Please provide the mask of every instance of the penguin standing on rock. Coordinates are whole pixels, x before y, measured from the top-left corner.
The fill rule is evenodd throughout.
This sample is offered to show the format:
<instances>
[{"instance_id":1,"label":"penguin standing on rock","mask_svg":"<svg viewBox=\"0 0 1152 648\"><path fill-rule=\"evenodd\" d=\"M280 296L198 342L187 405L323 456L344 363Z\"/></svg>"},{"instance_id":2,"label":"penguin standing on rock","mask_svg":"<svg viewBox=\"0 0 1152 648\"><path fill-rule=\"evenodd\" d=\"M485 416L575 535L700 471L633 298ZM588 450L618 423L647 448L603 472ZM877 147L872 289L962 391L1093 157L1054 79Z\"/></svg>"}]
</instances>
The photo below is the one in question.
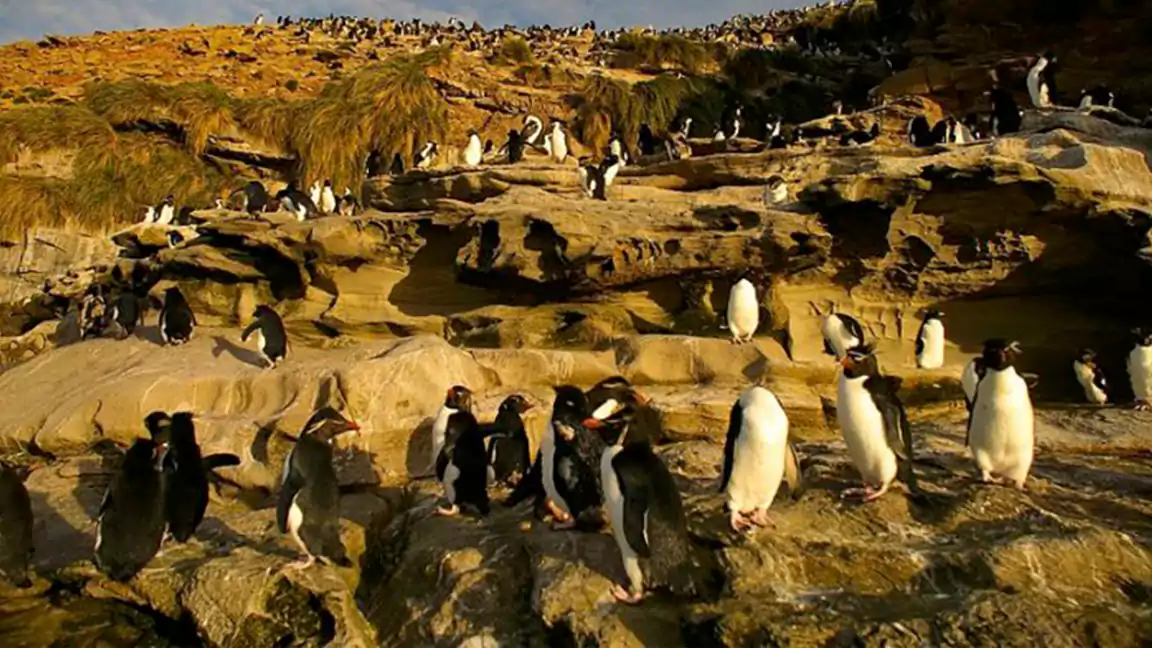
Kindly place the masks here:
<instances>
[{"instance_id":1,"label":"penguin standing on rock","mask_svg":"<svg viewBox=\"0 0 1152 648\"><path fill-rule=\"evenodd\" d=\"M160 311L158 321L160 334L164 343L170 346L183 344L193 339L194 329L197 323L193 312L186 299L177 287L169 287L165 292L163 305Z\"/></svg>"},{"instance_id":2,"label":"penguin standing on rock","mask_svg":"<svg viewBox=\"0 0 1152 648\"><path fill-rule=\"evenodd\" d=\"M1022 491L1033 459L1034 417L1027 384L1012 364L1020 351L1018 343L1000 339L993 339L985 342L982 358L983 374L980 378L969 417L966 444L971 450L982 481L986 483L1008 481Z\"/></svg>"},{"instance_id":3,"label":"penguin standing on rock","mask_svg":"<svg viewBox=\"0 0 1152 648\"><path fill-rule=\"evenodd\" d=\"M759 303L754 285L750 280L750 276L747 272L731 287L727 309L727 325L733 337L733 342L737 344L752 342L759 324Z\"/></svg>"},{"instance_id":4,"label":"penguin standing on rock","mask_svg":"<svg viewBox=\"0 0 1152 648\"><path fill-rule=\"evenodd\" d=\"M798 493L800 484L799 462L794 449L788 441L789 424L787 416L775 395L763 387L753 386L741 394L731 410L725 448L720 490L725 494L731 528L737 532L747 531L753 526L763 527L769 523L767 511L775 498L781 483L786 483L794 497Z\"/></svg>"},{"instance_id":5,"label":"penguin standing on rock","mask_svg":"<svg viewBox=\"0 0 1152 648\"><path fill-rule=\"evenodd\" d=\"M582 191L587 197L592 198L605 195L604 190L604 179L599 165L581 162L577 168L579 183Z\"/></svg>"},{"instance_id":6,"label":"penguin standing on rock","mask_svg":"<svg viewBox=\"0 0 1152 648\"><path fill-rule=\"evenodd\" d=\"M766 208L772 208L788 201L788 184L781 175L774 175L769 177L764 189L764 203Z\"/></svg>"},{"instance_id":7,"label":"penguin standing on rock","mask_svg":"<svg viewBox=\"0 0 1152 648\"><path fill-rule=\"evenodd\" d=\"M609 142L609 153L619 159L621 169L628 163L628 153L621 137L618 132L614 132Z\"/></svg>"},{"instance_id":8,"label":"penguin standing on rock","mask_svg":"<svg viewBox=\"0 0 1152 648\"><path fill-rule=\"evenodd\" d=\"M189 412L178 412L169 417L162 412L154 412L145 420L154 441L168 448L164 473L165 515L169 532L177 542L184 543L190 539L202 521L209 501L209 488L207 472L216 468L239 465L241 459L231 454L214 454L203 458L196 439L193 415Z\"/></svg>"},{"instance_id":9,"label":"penguin standing on rock","mask_svg":"<svg viewBox=\"0 0 1152 648\"><path fill-rule=\"evenodd\" d=\"M532 409L533 405L522 396L515 394L505 399L500 405L495 421L484 428L484 436L490 439L488 451L489 481L497 481L513 487L528 474L531 461L529 441L521 415Z\"/></svg>"},{"instance_id":10,"label":"penguin standing on rock","mask_svg":"<svg viewBox=\"0 0 1152 648\"><path fill-rule=\"evenodd\" d=\"M1052 105L1050 98L1051 89L1050 85L1051 75L1050 67L1057 62L1056 56L1049 51L1037 58L1027 74L1026 84L1034 108L1046 108Z\"/></svg>"},{"instance_id":11,"label":"penguin standing on rock","mask_svg":"<svg viewBox=\"0 0 1152 648\"><path fill-rule=\"evenodd\" d=\"M862 327L856 319L847 315L834 313L827 316L821 326L821 330L824 341L824 349L827 354L832 355L838 360L844 357L849 349L864 344L866 340Z\"/></svg>"},{"instance_id":12,"label":"penguin standing on rock","mask_svg":"<svg viewBox=\"0 0 1152 648\"><path fill-rule=\"evenodd\" d=\"M903 465L904 480L912 492L917 490L912 466L913 452L911 435L905 410L897 394L898 384L895 379L880 374L875 354L869 345L850 348L841 362L843 369L838 381L837 402L837 418L853 463L861 475L864 487L844 490L843 496L862 495L865 502L874 501L886 493Z\"/></svg>"},{"instance_id":13,"label":"penguin standing on rock","mask_svg":"<svg viewBox=\"0 0 1152 648\"><path fill-rule=\"evenodd\" d=\"M446 439L437 458L436 474L443 488L449 507L438 507L437 514L445 516L459 515L461 505L470 505L485 517L490 511L489 499L487 491L488 466L484 435L471 411L459 410L451 414L447 422Z\"/></svg>"},{"instance_id":14,"label":"penguin standing on rock","mask_svg":"<svg viewBox=\"0 0 1152 648\"><path fill-rule=\"evenodd\" d=\"M1086 399L1091 403L1101 405L1107 403L1107 381L1102 369L1098 364L1095 352L1090 349L1084 349L1073 363L1073 369L1077 380L1083 389Z\"/></svg>"},{"instance_id":15,"label":"penguin standing on rock","mask_svg":"<svg viewBox=\"0 0 1152 648\"><path fill-rule=\"evenodd\" d=\"M505 146L508 164L515 164L521 161L524 155L525 142L520 134L517 130L513 129L509 131L507 140Z\"/></svg>"},{"instance_id":16,"label":"penguin standing on rock","mask_svg":"<svg viewBox=\"0 0 1152 648\"><path fill-rule=\"evenodd\" d=\"M32 584L28 576L29 564L34 551L33 542L33 514L29 495L21 477L14 468L0 463L0 573L7 577L10 583L21 588L27 588Z\"/></svg>"},{"instance_id":17,"label":"penguin standing on rock","mask_svg":"<svg viewBox=\"0 0 1152 648\"><path fill-rule=\"evenodd\" d=\"M532 146L534 146L543 133L543 124L539 117L532 115L526 115L521 131L523 143Z\"/></svg>"},{"instance_id":18,"label":"penguin standing on rock","mask_svg":"<svg viewBox=\"0 0 1152 648\"><path fill-rule=\"evenodd\" d=\"M116 296L109 312L109 320L117 325L119 339L123 340L134 334L136 327L143 321L143 306L139 297L132 290L124 290Z\"/></svg>"},{"instance_id":19,"label":"penguin standing on rock","mask_svg":"<svg viewBox=\"0 0 1152 648\"><path fill-rule=\"evenodd\" d=\"M473 408L473 394L467 387L456 385L447 390L445 400L440 408L434 421L431 433L431 465L434 470L440 458L441 450L447 441L449 419L454 414L461 411L471 413Z\"/></svg>"},{"instance_id":20,"label":"penguin standing on rock","mask_svg":"<svg viewBox=\"0 0 1152 648\"><path fill-rule=\"evenodd\" d=\"M422 170L430 168L434 162L438 154L438 147L435 142L429 141L417 152L414 158L414 168Z\"/></svg>"},{"instance_id":21,"label":"penguin standing on rock","mask_svg":"<svg viewBox=\"0 0 1152 648\"><path fill-rule=\"evenodd\" d=\"M567 158L569 151L565 133L561 124L559 121L553 121L551 132L551 148L550 153L553 163L562 164Z\"/></svg>"},{"instance_id":22,"label":"penguin standing on rock","mask_svg":"<svg viewBox=\"0 0 1152 648\"><path fill-rule=\"evenodd\" d=\"M599 463L600 474L604 489L605 503L614 536L617 542L628 581L627 587L613 585L611 594L622 603L635 604L644 600L646 584L654 587L665 586L677 594L692 594L696 592L690 542L682 500L676 484L664 462L654 453L651 442L641 426L631 426L634 409L633 403L625 403L621 409L604 419L589 418L582 423L584 427L598 431L605 445Z\"/></svg>"},{"instance_id":23,"label":"penguin standing on rock","mask_svg":"<svg viewBox=\"0 0 1152 648\"><path fill-rule=\"evenodd\" d=\"M335 212L337 207L337 202L331 180L325 180L320 195L319 206L322 213L331 214Z\"/></svg>"},{"instance_id":24,"label":"penguin standing on rock","mask_svg":"<svg viewBox=\"0 0 1152 648\"><path fill-rule=\"evenodd\" d=\"M945 339L944 328L942 320L944 313L933 309L925 313L921 326L917 335L915 349L917 367L921 369L936 369L943 366L945 357L944 343Z\"/></svg>"},{"instance_id":25,"label":"penguin standing on rock","mask_svg":"<svg viewBox=\"0 0 1152 648\"><path fill-rule=\"evenodd\" d=\"M150 439L136 439L127 452L119 471L108 488L100 505L94 556L95 566L115 581L127 581L139 572L159 551L166 527L164 481L162 474L167 449Z\"/></svg>"},{"instance_id":26,"label":"penguin standing on rock","mask_svg":"<svg viewBox=\"0 0 1152 648\"><path fill-rule=\"evenodd\" d=\"M282 320L278 313L268 305L258 305L253 314L254 321L242 332L241 341L245 343L251 334L255 337L256 345L269 368L274 368L287 356L289 349L288 337Z\"/></svg>"},{"instance_id":27,"label":"penguin standing on rock","mask_svg":"<svg viewBox=\"0 0 1152 648\"><path fill-rule=\"evenodd\" d=\"M156 209L156 223L162 225L168 225L172 224L175 218L174 196L168 194Z\"/></svg>"},{"instance_id":28,"label":"penguin standing on rock","mask_svg":"<svg viewBox=\"0 0 1152 648\"><path fill-rule=\"evenodd\" d=\"M297 189L292 182L287 187L276 194L275 198L280 204L282 209L291 213L301 222L305 221L311 216L315 216L319 211L315 201L308 195Z\"/></svg>"},{"instance_id":29,"label":"penguin standing on rock","mask_svg":"<svg viewBox=\"0 0 1152 648\"><path fill-rule=\"evenodd\" d=\"M479 134L474 130L470 130L468 141L463 153L464 163L470 167L476 167L481 163L483 155L483 146Z\"/></svg>"},{"instance_id":30,"label":"penguin standing on rock","mask_svg":"<svg viewBox=\"0 0 1152 648\"><path fill-rule=\"evenodd\" d=\"M405 174L404 162L400 153L396 153L393 158L389 171L389 174L393 176L401 176Z\"/></svg>"},{"instance_id":31,"label":"penguin standing on rock","mask_svg":"<svg viewBox=\"0 0 1152 648\"><path fill-rule=\"evenodd\" d=\"M338 435L360 429L358 424L347 419L333 408L327 407L316 411L306 424L295 446L285 460L276 513L279 530L292 536L306 556L305 560L292 564L294 568L302 569L312 566L317 558L341 566L350 566L340 537L339 520L339 485L333 464L332 442Z\"/></svg>"},{"instance_id":32,"label":"penguin standing on rock","mask_svg":"<svg viewBox=\"0 0 1152 648\"><path fill-rule=\"evenodd\" d=\"M1011 92L999 86L995 86L988 93L993 105L993 111L990 124L992 134L997 137L1017 132L1022 128L1022 113Z\"/></svg>"},{"instance_id":33,"label":"penguin standing on rock","mask_svg":"<svg viewBox=\"0 0 1152 648\"><path fill-rule=\"evenodd\" d=\"M1135 409L1140 410L1147 410L1152 409L1152 330L1144 329L1134 329L1133 334L1135 341L1133 348L1127 357L1127 369L1135 399Z\"/></svg>"}]
</instances>

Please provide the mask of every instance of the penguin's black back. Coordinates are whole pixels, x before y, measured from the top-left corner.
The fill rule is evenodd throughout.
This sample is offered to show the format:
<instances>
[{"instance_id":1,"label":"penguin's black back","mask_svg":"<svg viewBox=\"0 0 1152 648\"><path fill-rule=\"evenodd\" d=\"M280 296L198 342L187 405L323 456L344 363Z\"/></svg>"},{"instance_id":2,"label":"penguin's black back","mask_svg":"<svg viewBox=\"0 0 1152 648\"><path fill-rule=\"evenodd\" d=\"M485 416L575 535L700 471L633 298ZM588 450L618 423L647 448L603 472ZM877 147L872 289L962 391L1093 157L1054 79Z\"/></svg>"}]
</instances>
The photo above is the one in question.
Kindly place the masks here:
<instances>
[{"instance_id":1,"label":"penguin's black back","mask_svg":"<svg viewBox=\"0 0 1152 648\"><path fill-rule=\"evenodd\" d=\"M141 316L140 307L140 300L133 292L126 290L118 295L115 303L116 313L116 320L119 326L129 335L133 334Z\"/></svg>"},{"instance_id":2,"label":"penguin's black back","mask_svg":"<svg viewBox=\"0 0 1152 648\"><path fill-rule=\"evenodd\" d=\"M452 440L445 443L451 446L451 462L459 471L459 475L454 485L456 496L455 504L470 504L478 509L482 514L487 515L490 509L487 491L487 456L483 434L473 415L466 411L458 411L449 418L446 438Z\"/></svg>"},{"instance_id":3,"label":"penguin's black back","mask_svg":"<svg viewBox=\"0 0 1152 648\"><path fill-rule=\"evenodd\" d=\"M140 571L155 555L159 549L165 528L165 499L162 475L154 466L153 455L156 445L152 440L138 439L128 451L118 473L110 485L101 505L95 559L96 567L115 580L126 581Z\"/></svg>"},{"instance_id":4,"label":"penguin's black back","mask_svg":"<svg viewBox=\"0 0 1152 648\"><path fill-rule=\"evenodd\" d=\"M603 443L598 440L598 436L579 428L571 441L566 440L557 432L556 439L554 461L554 482L558 493L568 505L571 514L578 518L586 511L599 507L603 500L601 477L598 460L603 449Z\"/></svg>"},{"instance_id":5,"label":"penguin's black back","mask_svg":"<svg viewBox=\"0 0 1152 648\"><path fill-rule=\"evenodd\" d=\"M516 131L510 131L507 146L509 163L514 164L522 160L524 152L524 144L522 136Z\"/></svg>"},{"instance_id":6,"label":"penguin's black back","mask_svg":"<svg viewBox=\"0 0 1152 648\"><path fill-rule=\"evenodd\" d=\"M161 313L160 325L165 332L169 340L186 341L191 337L194 327L195 319L191 308L179 289L173 289L165 294L164 304Z\"/></svg>"},{"instance_id":7,"label":"penguin's black back","mask_svg":"<svg viewBox=\"0 0 1152 648\"><path fill-rule=\"evenodd\" d=\"M164 471L165 489L165 515L173 538L182 544L191 537L203 519L209 500L208 482L200 450L195 438L194 423L188 413L175 413L171 419L171 433L170 448L166 465L173 467Z\"/></svg>"},{"instance_id":8,"label":"penguin's black back","mask_svg":"<svg viewBox=\"0 0 1152 648\"><path fill-rule=\"evenodd\" d=\"M510 410L500 412L491 427L492 437L489 448L489 461L496 480L514 486L513 477L518 475L517 481L527 475L530 465L530 449L529 440L519 413Z\"/></svg>"},{"instance_id":9,"label":"penguin's black back","mask_svg":"<svg viewBox=\"0 0 1152 648\"><path fill-rule=\"evenodd\" d=\"M287 356L288 348L288 339L282 318L276 311L269 307L262 306L259 310L258 317L242 334L242 341L247 339L248 335L258 327L261 331L264 339L263 346L263 352L274 362Z\"/></svg>"},{"instance_id":10,"label":"penguin's black back","mask_svg":"<svg viewBox=\"0 0 1152 648\"><path fill-rule=\"evenodd\" d=\"M19 587L26 587L31 584L26 574L33 550L33 516L29 494L17 472L9 466L0 465L0 573L4 574L11 583Z\"/></svg>"},{"instance_id":11,"label":"penguin's black back","mask_svg":"<svg viewBox=\"0 0 1152 648\"><path fill-rule=\"evenodd\" d=\"M348 561L339 533L339 485L333 464L333 453L330 445L310 434L305 434L300 437L287 462L277 509L278 522L282 531L286 529L288 512L294 500L304 517L299 530L300 537L312 555L326 558L340 565L347 565Z\"/></svg>"},{"instance_id":12,"label":"penguin's black back","mask_svg":"<svg viewBox=\"0 0 1152 648\"><path fill-rule=\"evenodd\" d=\"M269 204L270 200L268 193L263 184L258 181L252 181L245 186L243 190L247 199L247 212L251 214L263 212Z\"/></svg>"}]
</instances>

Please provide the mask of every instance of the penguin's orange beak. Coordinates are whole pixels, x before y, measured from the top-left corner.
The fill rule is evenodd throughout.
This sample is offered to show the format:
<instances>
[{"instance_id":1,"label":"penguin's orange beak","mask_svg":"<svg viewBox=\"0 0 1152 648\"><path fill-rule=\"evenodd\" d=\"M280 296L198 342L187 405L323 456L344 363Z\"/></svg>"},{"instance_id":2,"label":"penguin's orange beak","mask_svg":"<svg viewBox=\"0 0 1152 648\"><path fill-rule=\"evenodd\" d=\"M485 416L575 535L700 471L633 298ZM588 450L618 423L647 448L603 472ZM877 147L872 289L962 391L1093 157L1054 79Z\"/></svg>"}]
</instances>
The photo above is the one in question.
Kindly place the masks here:
<instances>
[{"instance_id":1,"label":"penguin's orange beak","mask_svg":"<svg viewBox=\"0 0 1152 648\"><path fill-rule=\"evenodd\" d=\"M850 357L846 355L839 362L842 368L848 368L851 363Z\"/></svg>"},{"instance_id":2,"label":"penguin's orange beak","mask_svg":"<svg viewBox=\"0 0 1152 648\"><path fill-rule=\"evenodd\" d=\"M534 409L535 405L531 403L526 402L524 406L524 411L526 412L531 410Z\"/></svg>"},{"instance_id":3,"label":"penguin's orange beak","mask_svg":"<svg viewBox=\"0 0 1152 648\"><path fill-rule=\"evenodd\" d=\"M650 402L650 398L638 391L632 390L634 397L638 404L642 405L646 405Z\"/></svg>"},{"instance_id":4,"label":"penguin's orange beak","mask_svg":"<svg viewBox=\"0 0 1152 648\"><path fill-rule=\"evenodd\" d=\"M600 420L593 417L589 417L582 422L582 426L588 429L592 429L593 430L598 429L604 426L604 422Z\"/></svg>"},{"instance_id":5,"label":"penguin's orange beak","mask_svg":"<svg viewBox=\"0 0 1152 648\"><path fill-rule=\"evenodd\" d=\"M450 388L446 390L446 395L447 397L451 397L453 394L453 390L454 389Z\"/></svg>"},{"instance_id":6,"label":"penguin's orange beak","mask_svg":"<svg viewBox=\"0 0 1152 648\"><path fill-rule=\"evenodd\" d=\"M348 421L346 424L348 430L359 434L361 427L359 424L354 421Z\"/></svg>"}]
</instances>

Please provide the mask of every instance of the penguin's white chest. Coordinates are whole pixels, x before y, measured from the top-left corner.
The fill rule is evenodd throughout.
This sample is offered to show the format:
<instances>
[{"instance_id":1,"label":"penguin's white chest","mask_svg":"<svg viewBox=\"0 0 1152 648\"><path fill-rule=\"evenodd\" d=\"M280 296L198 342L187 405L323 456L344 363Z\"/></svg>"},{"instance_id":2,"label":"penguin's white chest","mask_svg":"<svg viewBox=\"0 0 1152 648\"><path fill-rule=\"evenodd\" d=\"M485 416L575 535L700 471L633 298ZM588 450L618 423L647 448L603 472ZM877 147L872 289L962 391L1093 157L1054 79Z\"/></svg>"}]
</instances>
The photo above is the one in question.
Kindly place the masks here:
<instances>
[{"instance_id":1,"label":"penguin's white chest","mask_svg":"<svg viewBox=\"0 0 1152 648\"><path fill-rule=\"evenodd\" d=\"M480 164L482 157L482 147L479 138L474 137L470 139L464 153L464 158L465 164L472 166L476 166Z\"/></svg>"},{"instance_id":2,"label":"penguin's white chest","mask_svg":"<svg viewBox=\"0 0 1152 648\"><path fill-rule=\"evenodd\" d=\"M1093 368L1077 360L1073 364L1073 369L1077 379L1084 391L1086 399L1091 403L1100 404L1104 404L1107 400L1107 395L1102 389L1095 384L1095 373Z\"/></svg>"},{"instance_id":3,"label":"penguin's white chest","mask_svg":"<svg viewBox=\"0 0 1152 648\"><path fill-rule=\"evenodd\" d=\"M933 369L943 367L945 356L944 352L945 344L945 337L943 324L938 319L931 319L923 325L919 340L923 347L917 357L917 365L923 369Z\"/></svg>"},{"instance_id":4,"label":"penguin's white chest","mask_svg":"<svg viewBox=\"0 0 1152 648\"><path fill-rule=\"evenodd\" d=\"M888 445L882 414L864 386L865 377L849 379L841 374L838 386L837 417L850 457L866 484L877 486L889 483L896 477L898 467L895 454Z\"/></svg>"},{"instance_id":5,"label":"penguin's white chest","mask_svg":"<svg viewBox=\"0 0 1152 648\"><path fill-rule=\"evenodd\" d=\"M1152 346L1145 346L1137 345L1129 354L1127 365L1133 391L1137 399L1147 401L1152 399Z\"/></svg>"},{"instance_id":6,"label":"penguin's white chest","mask_svg":"<svg viewBox=\"0 0 1152 648\"><path fill-rule=\"evenodd\" d=\"M330 187L324 187L319 203L321 210L326 213L331 213L335 211L336 207L336 199L334 193Z\"/></svg>"},{"instance_id":7,"label":"penguin's white chest","mask_svg":"<svg viewBox=\"0 0 1152 648\"><path fill-rule=\"evenodd\" d=\"M456 504L456 493L455 484L460 474L459 468L450 460L447 465L441 482L443 487L446 499L452 504Z\"/></svg>"},{"instance_id":8,"label":"penguin's white chest","mask_svg":"<svg viewBox=\"0 0 1152 648\"><path fill-rule=\"evenodd\" d=\"M291 536L303 550L306 553L311 553L299 534L299 531L304 521L304 515L297 502L299 493L293 497L287 516L287 527Z\"/></svg>"},{"instance_id":9,"label":"penguin's white chest","mask_svg":"<svg viewBox=\"0 0 1152 648\"><path fill-rule=\"evenodd\" d=\"M550 420L546 427L545 433L541 441L542 481L546 495L557 507L570 514L572 510L559 494L555 482L555 432L554 423Z\"/></svg>"},{"instance_id":10,"label":"penguin's white chest","mask_svg":"<svg viewBox=\"0 0 1152 648\"><path fill-rule=\"evenodd\" d=\"M432 462L434 466L445 443L448 423L449 419L457 410L442 405L433 424L432 433Z\"/></svg>"},{"instance_id":11,"label":"penguin's white chest","mask_svg":"<svg viewBox=\"0 0 1152 648\"><path fill-rule=\"evenodd\" d=\"M1014 368L1010 367L1002 371L987 370L979 383L969 431L969 444L978 468L1022 483L1030 467L1033 455L1034 417L1027 386Z\"/></svg>"},{"instance_id":12,"label":"penguin's white chest","mask_svg":"<svg viewBox=\"0 0 1152 648\"><path fill-rule=\"evenodd\" d=\"M744 409L741 429L735 444L732 468L726 491L729 508L734 511L744 513L757 509L767 509L775 498L784 475L787 441L788 423L783 411L777 407L749 407Z\"/></svg>"},{"instance_id":13,"label":"penguin's white chest","mask_svg":"<svg viewBox=\"0 0 1152 648\"><path fill-rule=\"evenodd\" d=\"M752 337L758 328L759 320L759 306L754 286L746 279L742 279L731 288L727 312L728 324L733 336L739 339L747 339Z\"/></svg>"},{"instance_id":14,"label":"penguin's white chest","mask_svg":"<svg viewBox=\"0 0 1152 648\"><path fill-rule=\"evenodd\" d=\"M976 394L976 390L979 379L976 369L976 358L966 364L961 376L961 385L967 401L970 405Z\"/></svg>"},{"instance_id":15,"label":"penguin's white chest","mask_svg":"<svg viewBox=\"0 0 1152 648\"><path fill-rule=\"evenodd\" d=\"M626 502L620 486L618 477L614 468L612 462L622 449L622 446L612 446L604 450L601 457L600 467L604 498L604 504L608 511L613 534L624 559L634 558L637 554L628 542L625 531L624 513ZM645 514L645 522L644 536L647 541L647 514Z\"/></svg>"},{"instance_id":16,"label":"penguin's white chest","mask_svg":"<svg viewBox=\"0 0 1152 648\"><path fill-rule=\"evenodd\" d=\"M765 203L769 206L778 205L787 202L788 198L788 186L784 182L774 187L768 186L765 190Z\"/></svg>"},{"instance_id":17,"label":"penguin's white chest","mask_svg":"<svg viewBox=\"0 0 1152 648\"><path fill-rule=\"evenodd\" d=\"M256 348L260 350L261 352L266 354L266 340L264 336L261 328L257 328L254 332L253 336Z\"/></svg>"}]
</instances>

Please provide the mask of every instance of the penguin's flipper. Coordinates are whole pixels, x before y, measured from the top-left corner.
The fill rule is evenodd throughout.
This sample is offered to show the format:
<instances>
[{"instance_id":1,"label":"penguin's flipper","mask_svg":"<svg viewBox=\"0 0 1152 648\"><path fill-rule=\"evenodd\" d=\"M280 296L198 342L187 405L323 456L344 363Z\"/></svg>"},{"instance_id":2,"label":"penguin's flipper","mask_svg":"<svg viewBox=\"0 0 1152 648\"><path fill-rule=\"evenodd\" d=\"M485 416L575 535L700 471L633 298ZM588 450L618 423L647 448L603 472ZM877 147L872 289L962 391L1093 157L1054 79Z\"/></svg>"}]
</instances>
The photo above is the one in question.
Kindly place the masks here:
<instances>
[{"instance_id":1,"label":"penguin's flipper","mask_svg":"<svg viewBox=\"0 0 1152 648\"><path fill-rule=\"evenodd\" d=\"M924 336L924 329L923 325L922 325L915 342L915 354L918 358L923 352L925 347Z\"/></svg>"},{"instance_id":2,"label":"penguin's flipper","mask_svg":"<svg viewBox=\"0 0 1152 648\"><path fill-rule=\"evenodd\" d=\"M723 493L726 488L730 479L733 467L736 442L743 424L742 419L743 411L738 400L733 405L730 414L729 425L725 442L723 464L721 481L719 490Z\"/></svg>"},{"instance_id":3,"label":"penguin's flipper","mask_svg":"<svg viewBox=\"0 0 1152 648\"><path fill-rule=\"evenodd\" d=\"M790 496L795 499L799 496L802 491L802 475L799 460L794 445L790 443L785 445L784 472L783 478L789 489Z\"/></svg>"},{"instance_id":4,"label":"penguin's flipper","mask_svg":"<svg viewBox=\"0 0 1152 648\"><path fill-rule=\"evenodd\" d=\"M204 470L209 471L213 470L217 468L235 466L240 465L241 461L237 455L226 453L219 453L206 456L202 459L202 463Z\"/></svg>"},{"instance_id":5,"label":"penguin's flipper","mask_svg":"<svg viewBox=\"0 0 1152 648\"><path fill-rule=\"evenodd\" d=\"M532 495L538 495L543 491L542 470L542 453L538 451L535 459L527 473L517 484L511 495L504 501L504 506L509 507L515 506Z\"/></svg>"},{"instance_id":6,"label":"penguin's flipper","mask_svg":"<svg viewBox=\"0 0 1152 648\"><path fill-rule=\"evenodd\" d=\"M241 341L246 342L249 336L253 333L260 328L261 320L254 320L249 326L245 328L241 335Z\"/></svg>"},{"instance_id":7,"label":"penguin's flipper","mask_svg":"<svg viewBox=\"0 0 1152 648\"><path fill-rule=\"evenodd\" d=\"M293 500L304 484L302 477L291 464L291 458L286 467L286 473L283 478L276 509L276 517L278 529L282 533L287 533L289 511L292 505Z\"/></svg>"},{"instance_id":8,"label":"penguin's flipper","mask_svg":"<svg viewBox=\"0 0 1152 648\"><path fill-rule=\"evenodd\" d=\"M909 461L912 457L910 432L906 412L897 394L898 384L892 377L884 376L872 376L867 379L865 386L882 415L888 447L901 459Z\"/></svg>"}]
</instances>

